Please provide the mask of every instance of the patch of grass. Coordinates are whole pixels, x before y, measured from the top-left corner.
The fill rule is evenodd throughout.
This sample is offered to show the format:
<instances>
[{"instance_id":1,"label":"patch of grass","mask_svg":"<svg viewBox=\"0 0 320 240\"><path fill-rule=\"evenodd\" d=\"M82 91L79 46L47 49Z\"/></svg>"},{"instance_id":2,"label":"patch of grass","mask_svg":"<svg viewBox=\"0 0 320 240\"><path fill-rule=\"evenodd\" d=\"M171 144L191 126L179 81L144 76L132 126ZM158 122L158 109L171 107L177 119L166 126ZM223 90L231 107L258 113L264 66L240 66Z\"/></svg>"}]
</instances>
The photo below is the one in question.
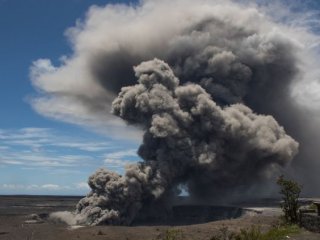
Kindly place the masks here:
<instances>
[{"instance_id":1,"label":"patch of grass","mask_svg":"<svg viewBox=\"0 0 320 240\"><path fill-rule=\"evenodd\" d=\"M168 229L164 232L163 236L159 239L164 240L175 240L182 239L182 231L178 229L170 228L172 229Z\"/></svg>"},{"instance_id":2,"label":"patch of grass","mask_svg":"<svg viewBox=\"0 0 320 240\"><path fill-rule=\"evenodd\" d=\"M223 228L219 230L218 234L217 234L210 239L211 240L283 240L287 238L287 236L294 235L292 234L297 234L301 231L299 227L296 225L280 225L270 229L270 230L264 233L263 233L259 227L255 226L251 226L250 228L246 229L241 229L240 232L236 233L228 230L228 228Z\"/></svg>"},{"instance_id":3,"label":"patch of grass","mask_svg":"<svg viewBox=\"0 0 320 240\"><path fill-rule=\"evenodd\" d=\"M287 238L285 237L292 235L297 234L302 231L301 230L297 225L281 225L283 226L278 226L271 229L267 232L263 234L261 240L282 240Z\"/></svg>"},{"instance_id":4,"label":"patch of grass","mask_svg":"<svg viewBox=\"0 0 320 240\"><path fill-rule=\"evenodd\" d=\"M235 236L235 240L262 240L263 235L260 228L256 226L252 226L248 229L241 229L239 233ZM269 238L268 240L270 240Z\"/></svg>"}]
</instances>

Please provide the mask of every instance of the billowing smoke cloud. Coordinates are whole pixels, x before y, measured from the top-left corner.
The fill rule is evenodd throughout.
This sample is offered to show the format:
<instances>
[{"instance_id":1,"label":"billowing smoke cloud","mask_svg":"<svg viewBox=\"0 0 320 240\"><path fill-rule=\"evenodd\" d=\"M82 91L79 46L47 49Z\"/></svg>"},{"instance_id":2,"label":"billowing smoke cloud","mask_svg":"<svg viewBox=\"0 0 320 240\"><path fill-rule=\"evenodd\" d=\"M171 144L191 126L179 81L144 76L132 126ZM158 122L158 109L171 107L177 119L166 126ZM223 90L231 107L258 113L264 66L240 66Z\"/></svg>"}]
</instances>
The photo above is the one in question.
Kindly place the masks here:
<instances>
[{"instance_id":1,"label":"billowing smoke cloud","mask_svg":"<svg viewBox=\"0 0 320 240\"><path fill-rule=\"evenodd\" d=\"M138 151L144 162L129 166L124 176L103 169L99 170L89 178L89 185L92 191L88 196L80 201L77 207L78 214L83 216L87 224L130 224L141 208L162 197L166 197L175 191L178 184L187 184L189 191L190 197L210 197L219 195L224 197L226 191L233 191L241 186L243 190L269 175L277 166L284 166L291 161L298 150L298 143L285 133L284 129L280 127L273 117L254 114L251 109L242 104L235 104L221 108L212 99L210 95L198 84L179 85L179 80L167 64L155 58L153 61L144 62L134 68L138 81L137 85L122 88L120 93L113 103L113 113L132 124L142 125L145 130L143 142Z\"/></svg>"},{"instance_id":2,"label":"billowing smoke cloud","mask_svg":"<svg viewBox=\"0 0 320 240\"><path fill-rule=\"evenodd\" d=\"M137 6L117 5L108 5L104 7L92 7L88 12L85 20L67 31L75 53L70 56L64 56L59 67L52 66L50 59L37 60L32 67L31 76L34 86L40 91L40 96L31 100L32 105L36 111L49 117L83 125L107 130L116 129L114 136L119 136L118 131L124 128L123 124L109 114L112 100L116 97L122 86L130 85L135 83L132 67L155 57L165 60L173 69L175 73L183 82L192 81L199 83L210 93L215 92L215 100L221 104L235 103L243 100L257 111L263 113L271 113L272 107L265 109L266 103L271 103L281 95L281 99L288 95L288 89L297 76L299 63L306 51L304 46L312 43L312 35L301 28L292 29L280 24L275 24L254 6L241 6L229 1L192 1L188 0L162 1L140 1ZM126 137L130 136L126 128Z\"/></svg>"},{"instance_id":3,"label":"billowing smoke cloud","mask_svg":"<svg viewBox=\"0 0 320 240\"><path fill-rule=\"evenodd\" d=\"M231 1L208 0L166 0L162 1L146 0L135 6L121 5L108 5L104 7L92 7L87 14L86 19L67 32L73 46L74 54L64 58L60 67L54 67L49 60L39 60L34 63L31 74L33 83L42 95L32 101L33 108L47 116L75 123L116 130L113 134L120 136L125 126L109 114L113 98L113 113L145 132L139 154L145 161L129 167L124 176L101 169L88 180L92 191L77 207L79 215L88 223L130 223L142 207L156 199L164 199L176 194L176 185L182 183L187 185L191 196L214 198L218 195L232 194L262 180L276 172L277 166L285 166L297 152L297 143L287 135L277 122L285 128L286 132L300 143L300 152L293 162L293 174L305 183L305 191L315 192L314 184L318 179L319 173L315 170L320 164L313 159L317 156L320 135L316 128L319 102L316 97L319 92L319 72L314 71L314 51L320 39L302 25L276 23L262 10L254 4L237 4ZM139 84L132 87L136 82L137 76Z\"/></svg>"}]
</instances>

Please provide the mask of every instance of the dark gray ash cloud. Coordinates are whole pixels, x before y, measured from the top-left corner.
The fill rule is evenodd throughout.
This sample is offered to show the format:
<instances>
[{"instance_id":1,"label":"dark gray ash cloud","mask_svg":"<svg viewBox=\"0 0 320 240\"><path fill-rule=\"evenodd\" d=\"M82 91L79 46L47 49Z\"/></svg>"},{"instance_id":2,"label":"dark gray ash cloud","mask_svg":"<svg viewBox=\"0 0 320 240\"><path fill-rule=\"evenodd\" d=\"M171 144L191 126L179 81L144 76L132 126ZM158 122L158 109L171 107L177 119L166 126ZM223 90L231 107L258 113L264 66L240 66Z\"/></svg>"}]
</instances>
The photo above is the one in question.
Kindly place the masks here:
<instances>
[{"instance_id":1,"label":"dark gray ash cloud","mask_svg":"<svg viewBox=\"0 0 320 240\"><path fill-rule=\"evenodd\" d=\"M130 123L140 125L144 130L143 142L138 151L144 161L128 167L124 176L107 170L101 169L91 176L88 183L92 190L77 206L77 212L87 224L130 224L140 212L142 207L154 204L158 199L167 198L177 191L177 186L183 184L187 186L191 198L205 198L214 199L217 195L221 197L227 197L226 193L240 189L244 190L271 175L279 167L285 166L291 161L298 151L298 143L288 135L272 116L258 115L245 105L238 103L221 108L200 85L191 83L184 85L179 85L179 80L168 65L161 60L155 59L150 61L144 62L134 68L138 84L131 86L123 87L117 98L113 102L113 113Z\"/></svg>"},{"instance_id":2,"label":"dark gray ash cloud","mask_svg":"<svg viewBox=\"0 0 320 240\"><path fill-rule=\"evenodd\" d=\"M143 133L143 142L138 152L144 161L130 167L124 176L105 170L100 170L89 179L92 192L79 203L77 219L90 224L106 223L128 224L140 213L142 208L155 200L168 199L175 196L178 184L185 184L194 199L217 200L217 195L229 198L236 193L252 192L251 187L278 173L279 167L290 165L286 171L305 185L305 193L315 194L318 190L317 183L319 179L317 158L320 135L318 129L318 102L320 72L316 71L317 57L314 50L319 38L303 25L305 18L286 11L282 12L292 24L275 22L271 17L277 12L275 7L270 16L255 4L237 4L232 1L146 0L135 6L119 5L108 5L104 7L92 7L88 12L85 20L69 30L68 35L73 45L74 54L64 58L60 67L53 67L49 60L42 59L35 62L31 72L33 83L40 93L40 97L32 100L32 104L36 111L50 117L87 126L102 127L115 137L134 136L123 123L110 114L109 110ZM299 152L297 156L297 142L299 142Z\"/></svg>"}]
</instances>

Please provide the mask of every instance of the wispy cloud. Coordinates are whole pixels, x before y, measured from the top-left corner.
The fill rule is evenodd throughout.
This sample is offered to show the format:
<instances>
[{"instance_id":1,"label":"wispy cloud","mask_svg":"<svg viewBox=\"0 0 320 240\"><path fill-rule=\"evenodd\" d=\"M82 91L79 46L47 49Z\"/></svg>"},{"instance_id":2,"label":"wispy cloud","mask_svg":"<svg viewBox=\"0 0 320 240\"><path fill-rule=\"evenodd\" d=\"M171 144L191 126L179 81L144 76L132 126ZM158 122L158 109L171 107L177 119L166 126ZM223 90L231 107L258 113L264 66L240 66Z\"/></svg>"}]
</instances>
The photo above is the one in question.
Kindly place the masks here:
<instances>
[{"instance_id":1,"label":"wispy cloud","mask_svg":"<svg viewBox=\"0 0 320 240\"><path fill-rule=\"evenodd\" d=\"M62 132L47 128L23 128L21 129L0 129L0 167L3 171L0 175L0 193L52 194L84 194L89 190L89 186L85 181L90 173L100 167L112 168L112 170L122 173L126 164L131 163L138 160L134 144L121 141L121 145L116 140L85 132ZM22 179L28 183L16 184L15 182ZM32 182L32 184L26 184Z\"/></svg>"},{"instance_id":2,"label":"wispy cloud","mask_svg":"<svg viewBox=\"0 0 320 240\"><path fill-rule=\"evenodd\" d=\"M105 154L106 159L121 159L125 157L133 157L137 156L137 150L135 149L130 149L128 150L112 152L107 154Z\"/></svg>"},{"instance_id":3,"label":"wispy cloud","mask_svg":"<svg viewBox=\"0 0 320 240\"><path fill-rule=\"evenodd\" d=\"M54 192L57 191L74 189L83 190L88 190L89 188L88 184L85 182L78 182L80 183L76 183L69 185L62 185L50 183L42 184L41 185L37 184L12 184L8 183L0 184L0 190L18 190L35 191L42 190L50 192Z\"/></svg>"},{"instance_id":4,"label":"wispy cloud","mask_svg":"<svg viewBox=\"0 0 320 240\"><path fill-rule=\"evenodd\" d=\"M79 182L81 183L76 183L75 185L77 189L80 189L89 190L90 188L86 182Z\"/></svg>"},{"instance_id":5,"label":"wispy cloud","mask_svg":"<svg viewBox=\"0 0 320 240\"><path fill-rule=\"evenodd\" d=\"M0 164L12 165L16 165L40 167L71 167L75 165L80 166L90 165L90 161L93 160L91 156L73 155L65 155L61 154L53 155L50 153L45 151L41 152L26 151L16 152L7 151L1 153L0 160Z\"/></svg>"},{"instance_id":6,"label":"wispy cloud","mask_svg":"<svg viewBox=\"0 0 320 240\"><path fill-rule=\"evenodd\" d=\"M85 141L80 139L63 136L57 133L50 129L46 128L22 128L24 129L12 130L8 130L0 129L0 138L2 145L17 145L29 147L34 149L38 149L44 146L46 147L50 146L54 147L58 147L71 148L79 150L92 152L97 151L102 151L115 146L111 146L110 142L105 142ZM1 146L4 148L9 146Z\"/></svg>"},{"instance_id":7,"label":"wispy cloud","mask_svg":"<svg viewBox=\"0 0 320 240\"><path fill-rule=\"evenodd\" d=\"M138 159L137 150L135 149L130 149L128 150L118 151L109 153L104 155L104 162L108 168L122 168L126 165L132 163L133 158L134 159L136 160Z\"/></svg>"},{"instance_id":8,"label":"wispy cloud","mask_svg":"<svg viewBox=\"0 0 320 240\"><path fill-rule=\"evenodd\" d=\"M43 184L45 185L41 185L41 188L51 190L57 190L61 188L62 187L56 184Z\"/></svg>"},{"instance_id":9,"label":"wispy cloud","mask_svg":"<svg viewBox=\"0 0 320 240\"><path fill-rule=\"evenodd\" d=\"M0 129L0 165L20 165L24 167L75 167L88 166L96 163L100 161L102 165L105 153L120 148L114 145L111 141L102 141L92 140L89 138L82 138L60 133L48 128L23 128L21 129L13 129L9 130L5 129Z\"/></svg>"}]
</instances>

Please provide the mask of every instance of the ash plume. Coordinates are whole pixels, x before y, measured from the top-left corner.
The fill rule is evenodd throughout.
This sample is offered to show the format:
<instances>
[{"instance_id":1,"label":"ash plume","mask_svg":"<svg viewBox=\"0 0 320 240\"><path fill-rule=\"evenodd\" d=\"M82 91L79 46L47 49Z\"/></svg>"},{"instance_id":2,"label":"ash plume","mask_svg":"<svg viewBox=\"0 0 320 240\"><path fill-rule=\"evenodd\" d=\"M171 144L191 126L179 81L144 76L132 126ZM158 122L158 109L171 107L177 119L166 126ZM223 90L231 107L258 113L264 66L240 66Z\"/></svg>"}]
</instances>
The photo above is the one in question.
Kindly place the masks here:
<instances>
[{"instance_id":1,"label":"ash plume","mask_svg":"<svg viewBox=\"0 0 320 240\"><path fill-rule=\"evenodd\" d=\"M176 189L179 184L186 184L191 197L212 198L217 195L223 196L228 191L238 190L240 185L243 190L264 179L278 167L287 165L298 151L298 143L285 133L284 129L280 126L272 116L258 115L245 105L238 103L221 108L200 85L191 83L182 85L169 66L161 60L155 59L151 61L143 62L134 68L135 75L138 79L138 84L132 86L124 87L112 104L113 113L130 123L140 125L144 130L143 142L138 151L144 161L128 166L124 176L103 169L99 170L89 178L89 185L92 189L91 193L77 204L77 213L82 216L86 224L131 224L143 206L154 204L158 199L169 197Z\"/></svg>"},{"instance_id":2,"label":"ash plume","mask_svg":"<svg viewBox=\"0 0 320 240\"><path fill-rule=\"evenodd\" d=\"M303 25L296 25L300 18L296 15L292 18L289 9L285 17L293 24L275 21L279 18L268 15L264 9L247 1L241 4L234 1L204 0L195 1L187 0L142 0L136 5L107 5L103 7L94 6L87 12L86 19L67 31L74 53L64 57L59 67L53 66L49 60L41 59L35 62L31 70L32 82L39 91L39 96L31 101L33 108L43 115L69 122L101 129L107 128L109 133L116 137L133 137L126 126L112 115L110 111L143 134L142 144L138 151L143 161L129 167L124 176L102 169L91 176L88 183L93 190L78 204L76 218L78 223L98 224L102 223L119 224L129 224L150 204L162 204L176 195L180 184L187 186L190 196L196 200L202 199L217 200L220 195L225 201L237 193L256 192L258 188L252 188L277 173L279 168L290 165L286 171L304 185L305 193L318 193L319 163L315 158L319 155L320 133L318 129L319 102L317 98L320 87L316 53L319 37ZM261 192L269 192L264 184Z\"/></svg>"}]
</instances>

